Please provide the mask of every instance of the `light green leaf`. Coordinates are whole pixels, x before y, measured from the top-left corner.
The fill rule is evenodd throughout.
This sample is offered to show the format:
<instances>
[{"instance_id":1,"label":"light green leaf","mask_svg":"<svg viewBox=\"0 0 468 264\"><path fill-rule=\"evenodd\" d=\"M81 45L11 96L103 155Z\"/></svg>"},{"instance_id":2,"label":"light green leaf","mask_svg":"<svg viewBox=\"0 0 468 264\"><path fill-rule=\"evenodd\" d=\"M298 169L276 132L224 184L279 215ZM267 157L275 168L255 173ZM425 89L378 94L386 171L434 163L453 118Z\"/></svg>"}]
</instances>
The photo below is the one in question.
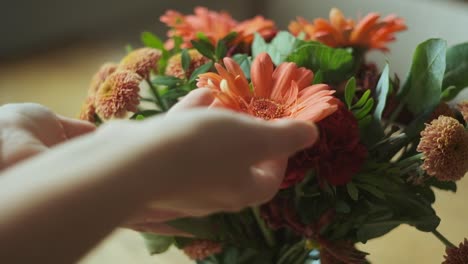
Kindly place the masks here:
<instances>
[{"instance_id":1,"label":"light green leaf","mask_svg":"<svg viewBox=\"0 0 468 264\"><path fill-rule=\"evenodd\" d=\"M141 233L144 239L145 243L146 246L151 255L163 253L168 250L170 246L174 243L174 238L172 237L153 234L147 233Z\"/></svg>"},{"instance_id":2,"label":"light green leaf","mask_svg":"<svg viewBox=\"0 0 468 264\"><path fill-rule=\"evenodd\" d=\"M455 87L445 99L445 100L449 100L454 98L459 92L468 86L468 42L451 47L447 50L446 59L446 69L443 82L443 88L446 89L452 86Z\"/></svg>"},{"instance_id":3,"label":"light green leaf","mask_svg":"<svg viewBox=\"0 0 468 264\"><path fill-rule=\"evenodd\" d=\"M371 91L370 90L366 90L364 93L355 105L353 105L353 108L359 108L363 106L364 106L368 99L371 93Z\"/></svg>"},{"instance_id":4,"label":"light green leaf","mask_svg":"<svg viewBox=\"0 0 468 264\"><path fill-rule=\"evenodd\" d=\"M143 32L141 35L141 40L146 47L155 48L155 49L164 50L164 44L159 37L150 32Z\"/></svg>"},{"instance_id":5,"label":"light green leaf","mask_svg":"<svg viewBox=\"0 0 468 264\"><path fill-rule=\"evenodd\" d=\"M417 115L422 113L428 109L436 106L439 104L442 91L442 83L444 76L446 65L446 41L439 39L430 39L417 46L413 56L412 66L408 78L399 94L400 98L405 102L408 108L412 113Z\"/></svg>"},{"instance_id":6,"label":"light green leaf","mask_svg":"<svg viewBox=\"0 0 468 264\"><path fill-rule=\"evenodd\" d=\"M267 52L271 57L275 65L278 65L286 60L291 52L301 43L304 41L299 40L288 32L286 31L280 31L270 43L266 43L266 41L257 32L255 35L254 41L252 45L252 55L254 58L263 52Z\"/></svg>"},{"instance_id":7,"label":"light green leaf","mask_svg":"<svg viewBox=\"0 0 468 264\"><path fill-rule=\"evenodd\" d=\"M376 89L375 96L377 99L377 104L374 113L374 119L380 122L382 117L383 112L386 105L386 102L387 98L390 88L389 67L389 66L390 65L386 64L377 85Z\"/></svg>"},{"instance_id":8,"label":"light green leaf","mask_svg":"<svg viewBox=\"0 0 468 264\"><path fill-rule=\"evenodd\" d=\"M246 77L246 78L250 80L251 76L251 69L252 59L246 54L235 54L233 57L233 58L240 66L243 71L243 72Z\"/></svg>"},{"instance_id":9,"label":"light green leaf","mask_svg":"<svg viewBox=\"0 0 468 264\"><path fill-rule=\"evenodd\" d=\"M347 79L353 75L354 67L353 57L351 53L344 49L332 48L319 43L306 43L289 55L287 61L293 62L302 67L305 67L315 72L319 70L323 73L323 79L325 83L337 83Z\"/></svg>"}]
</instances>

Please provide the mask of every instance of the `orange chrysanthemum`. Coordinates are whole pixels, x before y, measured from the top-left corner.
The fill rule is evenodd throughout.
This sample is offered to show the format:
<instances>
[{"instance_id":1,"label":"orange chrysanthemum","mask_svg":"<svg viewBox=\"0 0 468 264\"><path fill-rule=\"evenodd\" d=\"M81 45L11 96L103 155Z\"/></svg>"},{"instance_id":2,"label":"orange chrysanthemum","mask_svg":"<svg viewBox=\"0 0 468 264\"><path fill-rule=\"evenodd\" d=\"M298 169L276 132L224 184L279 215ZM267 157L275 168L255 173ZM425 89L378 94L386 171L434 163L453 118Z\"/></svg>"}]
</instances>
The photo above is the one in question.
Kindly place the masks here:
<instances>
[{"instance_id":1,"label":"orange chrysanthemum","mask_svg":"<svg viewBox=\"0 0 468 264\"><path fill-rule=\"evenodd\" d=\"M421 139L416 151L423 153L424 162L421 167L428 173L426 174L433 176L442 181L455 181L460 179L465 175L468 170L468 133L463 126L454 118L445 116L441 116L427 124L425 129L421 133Z\"/></svg>"},{"instance_id":2,"label":"orange chrysanthemum","mask_svg":"<svg viewBox=\"0 0 468 264\"><path fill-rule=\"evenodd\" d=\"M466 123L468 123L468 100L465 100L457 104L458 111L459 110L463 117Z\"/></svg>"},{"instance_id":3,"label":"orange chrysanthemum","mask_svg":"<svg viewBox=\"0 0 468 264\"><path fill-rule=\"evenodd\" d=\"M221 39L225 37L232 32L236 32L239 34L234 43L245 43L250 44L253 39L254 33L257 32L266 39L275 34L277 30L273 21L267 20L260 16L254 18L240 23L232 18L230 14L226 12L215 12L203 7L195 7L193 15L183 15L177 11L171 10L168 11L159 19L172 29L167 33L169 38L176 36L182 37L183 41L182 47L187 48L192 47L191 40L197 40L199 32L205 35L210 41L214 45ZM166 42L166 48L172 48L173 44L173 40L171 39Z\"/></svg>"},{"instance_id":4,"label":"orange chrysanthemum","mask_svg":"<svg viewBox=\"0 0 468 264\"><path fill-rule=\"evenodd\" d=\"M183 248L184 253L193 260L203 260L212 255L216 254L221 253L223 248L221 244L220 243L208 240L197 240Z\"/></svg>"},{"instance_id":5,"label":"orange chrysanthemum","mask_svg":"<svg viewBox=\"0 0 468 264\"><path fill-rule=\"evenodd\" d=\"M95 100L94 96L88 96L86 99L86 100L82 106L80 113L78 118L82 120L87 121L93 123L95 123L96 119L95 118L96 110L94 104Z\"/></svg>"},{"instance_id":6,"label":"orange chrysanthemum","mask_svg":"<svg viewBox=\"0 0 468 264\"><path fill-rule=\"evenodd\" d=\"M219 64L214 65L219 73L206 73L199 76L197 87L207 87L214 90L216 96L224 107L268 120L282 118L292 118L317 122L331 114L337 109L338 101L333 95L334 91L324 84L311 85L313 77L313 72L305 68L299 68L295 63L282 63L275 69L270 56L265 52L256 57L252 65L251 72L253 90L250 86L240 66L231 58L224 58L225 68Z\"/></svg>"},{"instance_id":7,"label":"orange chrysanthemum","mask_svg":"<svg viewBox=\"0 0 468 264\"><path fill-rule=\"evenodd\" d=\"M142 80L142 77L132 71L124 70L118 70L110 75L101 85L96 95L95 104L97 114L105 119L114 118L119 118L124 117L127 112L136 112L139 102L139 85Z\"/></svg>"},{"instance_id":8,"label":"orange chrysanthemum","mask_svg":"<svg viewBox=\"0 0 468 264\"><path fill-rule=\"evenodd\" d=\"M407 29L403 19L399 18L394 15L390 15L383 19L379 20L380 16L378 13L370 13L365 17L356 23L354 20L345 18L343 14L339 9L333 8L330 12L330 21L320 18L316 19L312 22L309 22L303 18L299 17L289 25L289 29L292 34L297 35L304 32L306 40L313 40L321 42L332 47L357 47L367 49L378 49L384 51L388 51L387 44L391 41L395 40L395 33Z\"/></svg>"},{"instance_id":9,"label":"orange chrysanthemum","mask_svg":"<svg viewBox=\"0 0 468 264\"><path fill-rule=\"evenodd\" d=\"M152 70L157 70L157 64L163 53L159 50L151 48L141 48L131 52L125 57L121 61L118 70L127 70L135 72L143 78L147 78Z\"/></svg>"},{"instance_id":10,"label":"orange chrysanthemum","mask_svg":"<svg viewBox=\"0 0 468 264\"><path fill-rule=\"evenodd\" d=\"M190 59L190 64L186 73L184 70L182 64L182 57L180 53L173 56L168 60L167 66L165 72L166 75L173 76L179 78L189 78L194 71L201 66L206 63L210 61L209 59L205 57L196 50L191 48L188 52Z\"/></svg>"},{"instance_id":11,"label":"orange chrysanthemum","mask_svg":"<svg viewBox=\"0 0 468 264\"><path fill-rule=\"evenodd\" d=\"M99 87L106 79L106 78L116 70L118 65L113 63L104 63L100 68L97 73L93 76L89 87L88 94L90 96L94 96L97 91Z\"/></svg>"}]
</instances>

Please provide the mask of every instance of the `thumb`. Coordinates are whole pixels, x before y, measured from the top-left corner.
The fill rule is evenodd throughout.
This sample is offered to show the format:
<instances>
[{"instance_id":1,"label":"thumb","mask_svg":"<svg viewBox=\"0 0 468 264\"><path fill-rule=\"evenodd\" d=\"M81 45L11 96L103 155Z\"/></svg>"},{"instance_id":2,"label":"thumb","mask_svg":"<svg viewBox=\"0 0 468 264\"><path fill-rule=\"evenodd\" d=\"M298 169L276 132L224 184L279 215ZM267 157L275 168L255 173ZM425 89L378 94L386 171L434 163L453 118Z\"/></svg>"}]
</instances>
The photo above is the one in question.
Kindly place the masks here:
<instances>
[{"instance_id":1,"label":"thumb","mask_svg":"<svg viewBox=\"0 0 468 264\"><path fill-rule=\"evenodd\" d=\"M64 130L65 134L68 139L92 132L97 128L92 124L86 121L79 120L65 117L58 115L57 117Z\"/></svg>"}]
</instances>

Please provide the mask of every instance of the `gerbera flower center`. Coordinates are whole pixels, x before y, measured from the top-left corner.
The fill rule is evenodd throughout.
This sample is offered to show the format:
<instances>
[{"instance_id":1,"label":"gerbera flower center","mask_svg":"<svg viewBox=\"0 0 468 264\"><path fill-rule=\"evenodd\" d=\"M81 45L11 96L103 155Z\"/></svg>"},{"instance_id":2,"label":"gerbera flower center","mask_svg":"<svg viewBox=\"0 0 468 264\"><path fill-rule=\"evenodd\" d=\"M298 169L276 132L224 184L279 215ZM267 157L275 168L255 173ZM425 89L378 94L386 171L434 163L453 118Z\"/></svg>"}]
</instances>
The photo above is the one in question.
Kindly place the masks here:
<instances>
[{"instance_id":1,"label":"gerbera flower center","mask_svg":"<svg viewBox=\"0 0 468 264\"><path fill-rule=\"evenodd\" d=\"M247 106L247 110L251 115L267 120L269 120L282 117L285 111L285 107L281 104L270 99L262 98L252 98L250 105Z\"/></svg>"}]
</instances>

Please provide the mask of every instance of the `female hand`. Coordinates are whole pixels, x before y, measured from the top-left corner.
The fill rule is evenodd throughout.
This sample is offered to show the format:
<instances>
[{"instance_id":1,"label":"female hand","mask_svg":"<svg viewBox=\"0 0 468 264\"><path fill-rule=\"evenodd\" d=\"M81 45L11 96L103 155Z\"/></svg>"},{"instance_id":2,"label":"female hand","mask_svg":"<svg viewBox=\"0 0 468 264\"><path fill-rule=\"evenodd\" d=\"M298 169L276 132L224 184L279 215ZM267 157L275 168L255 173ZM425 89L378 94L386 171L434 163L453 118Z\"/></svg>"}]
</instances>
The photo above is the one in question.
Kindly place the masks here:
<instances>
[{"instance_id":1,"label":"female hand","mask_svg":"<svg viewBox=\"0 0 468 264\"><path fill-rule=\"evenodd\" d=\"M94 131L95 126L87 122L72 119L57 115L48 109L40 105L31 103L23 103L21 104L8 104L0 107L0 170L10 166L18 162L44 151L53 146L80 135Z\"/></svg>"}]
</instances>

